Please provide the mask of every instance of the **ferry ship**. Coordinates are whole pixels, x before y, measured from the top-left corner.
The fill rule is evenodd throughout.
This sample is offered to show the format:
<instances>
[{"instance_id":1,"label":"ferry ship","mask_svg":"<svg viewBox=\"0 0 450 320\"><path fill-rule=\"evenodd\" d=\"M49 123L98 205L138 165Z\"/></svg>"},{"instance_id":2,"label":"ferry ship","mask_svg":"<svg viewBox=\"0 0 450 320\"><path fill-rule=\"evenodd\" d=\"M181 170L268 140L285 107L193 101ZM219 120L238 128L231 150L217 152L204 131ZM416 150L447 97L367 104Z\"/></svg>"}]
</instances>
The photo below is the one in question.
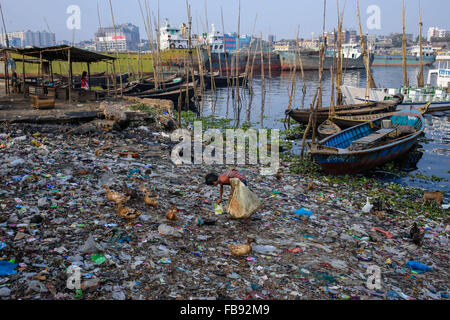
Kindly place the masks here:
<instances>
[{"instance_id":1,"label":"ferry ship","mask_svg":"<svg viewBox=\"0 0 450 320\"><path fill-rule=\"evenodd\" d=\"M168 19L167 19L164 27L160 28L160 46L161 50L180 49L188 49L188 40L186 36L187 32L187 28L185 24L180 27L171 26Z\"/></svg>"},{"instance_id":2,"label":"ferry ship","mask_svg":"<svg viewBox=\"0 0 450 320\"><path fill-rule=\"evenodd\" d=\"M358 44L344 44L342 48L343 62L343 70L358 69L365 69L364 61L361 50ZM319 50L300 50L300 56L302 60L303 68L305 71L310 70L319 70ZM290 50L292 51L280 51L279 53L281 60L281 67L283 71L288 71L296 67L297 70L300 70L300 63L296 51ZM324 70L329 70L333 66L335 53L334 51L328 51L325 57ZM373 63L374 57L370 55L370 66Z\"/></svg>"},{"instance_id":3,"label":"ferry ship","mask_svg":"<svg viewBox=\"0 0 450 320\"><path fill-rule=\"evenodd\" d=\"M233 52L227 51L226 47L223 40L224 38L217 30L216 32L214 25L212 25L212 32L208 34L204 42L204 46L209 45L210 49L210 53L205 47L202 51L206 69L212 72L218 71L227 72L234 72L238 68L238 73L242 73L246 71L247 63L250 69L252 68L255 74L261 73L263 67L266 74L270 73L275 74L281 72L281 63L279 54L275 52L263 52L263 61L261 61L261 55L260 51L249 51L248 48L241 48ZM236 68L236 55L238 65ZM210 55L211 57L211 64L210 61Z\"/></svg>"}]
</instances>

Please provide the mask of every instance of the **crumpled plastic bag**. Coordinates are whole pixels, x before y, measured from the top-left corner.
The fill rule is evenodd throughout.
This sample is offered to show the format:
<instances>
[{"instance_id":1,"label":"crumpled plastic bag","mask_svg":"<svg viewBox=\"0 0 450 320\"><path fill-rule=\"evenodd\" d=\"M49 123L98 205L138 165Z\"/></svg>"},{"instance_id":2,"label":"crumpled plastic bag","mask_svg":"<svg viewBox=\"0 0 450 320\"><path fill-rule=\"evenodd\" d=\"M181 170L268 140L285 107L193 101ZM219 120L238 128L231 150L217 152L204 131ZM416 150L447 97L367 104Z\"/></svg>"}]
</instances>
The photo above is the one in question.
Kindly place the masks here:
<instances>
[{"instance_id":1,"label":"crumpled plastic bag","mask_svg":"<svg viewBox=\"0 0 450 320\"><path fill-rule=\"evenodd\" d=\"M250 217L254 213L261 208L262 204L258 197L243 184L239 179L235 178L230 178L230 184L232 188L232 193L229 200L226 208L226 212L231 215L232 218L237 219L241 219Z\"/></svg>"},{"instance_id":2,"label":"crumpled plastic bag","mask_svg":"<svg viewBox=\"0 0 450 320\"><path fill-rule=\"evenodd\" d=\"M104 251L104 249L101 245L97 243L92 235L91 234L84 244L80 247L79 251L82 253L89 253L100 252Z\"/></svg>"}]
</instances>

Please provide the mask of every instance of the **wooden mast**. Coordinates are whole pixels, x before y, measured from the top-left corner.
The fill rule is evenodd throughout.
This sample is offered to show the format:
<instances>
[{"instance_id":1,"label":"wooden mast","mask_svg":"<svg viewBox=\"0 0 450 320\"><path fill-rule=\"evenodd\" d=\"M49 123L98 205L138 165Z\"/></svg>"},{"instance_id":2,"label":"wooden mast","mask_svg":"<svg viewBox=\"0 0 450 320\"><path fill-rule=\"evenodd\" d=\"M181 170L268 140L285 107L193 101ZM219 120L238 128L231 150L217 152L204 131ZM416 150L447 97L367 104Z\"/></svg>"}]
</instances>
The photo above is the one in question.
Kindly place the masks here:
<instances>
[{"instance_id":1,"label":"wooden mast","mask_svg":"<svg viewBox=\"0 0 450 320\"><path fill-rule=\"evenodd\" d=\"M403 11L402 9L402 13L403 26L402 43L402 61L403 71L404 87L407 88L409 87L409 83L407 75L407 67L406 48L406 40L405 21L405 9L404 0L402 2Z\"/></svg>"},{"instance_id":2,"label":"wooden mast","mask_svg":"<svg viewBox=\"0 0 450 320\"><path fill-rule=\"evenodd\" d=\"M228 60L226 48L225 39L225 32L223 14L223 10L221 6L221 14L222 30L223 42L224 48L224 52L225 64L227 79L227 87L229 87L230 83L230 78Z\"/></svg>"},{"instance_id":3,"label":"wooden mast","mask_svg":"<svg viewBox=\"0 0 450 320\"><path fill-rule=\"evenodd\" d=\"M317 100L316 105L314 111L314 116L312 120L312 142L316 144L316 137L317 113L318 108L322 107L323 92L322 89L324 68L325 54L327 46L327 39L325 36L325 32L326 4L326 0L324 0L323 24L323 31L322 36L323 42L320 47L319 54L319 82Z\"/></svg>"},{"instance_id":4,"label":"wooden mast","mask_svg":"<svg viewBox=\"0 0 450 320\"><path fill-rule=\"evenodd\" d=\"M4 77L5 81L5 88L6 94L9 94L10 92L9 83L9 79L8 60L8 51L4 51L5 59L5 73ZM4 18L3 11L1 4L0 5L0 10L2 19L3 29L4 31L7 48L9 49L9 40L7 32Z\"/></svg>"},{"instance_id":5,"label":"wooden mast","mask_svg":"<svg viewBox=\"0 0 450 320\"><path fill-rule=\"evenodd\" d=\"M119 54L117 36L117 32L115 22L113 9L111 0L109 0L110 7L112 20L114 31L116 52L116 56L118 61L119 75L120 79L120 89L121 97L123 97L123 83L121 69L120 57ZM116 77L115 71L114 73L114 77Z\"/></svg>"},{"instance_id":6,"label":"wooden mast","mask_svg":"<svg viewBox=\"0 0 450 320\"><path fill-rule=\"evenodd\" d=\"M422 33L423 24L422 21L422 14L420 5L420 1L419 4L419 26L420 32L419 30L419 35L420 59L420 68L419 73L417 77L417 83L420 88L424 87L424 73L423 56L423 52Z\"/></svg>"},{"instance_id":7,"label":"wooden mast","mask_svg":"<svg viewBox=\"0 0 450 320\"><path fill-rule=\"evenodd\" d=\"M357 0L357 15L359 27L361 48L365 66L366 72L366 79L367 77L366 86L366 90L370 89L371 88L376 88L375 82L373 78L373 76L370 69L370 63L367 51L366 44L366 43L362 29L360 15L359 4L359 0Z\"/></svg>"},{"instance_id":8,"label":"wooden mast","mask_svg":"<svg viewBox=\"0 0 450 320\"><path fill-rule=\"evenodd\" d=\"M338 28L337 51L337 59L336 72L335 70L336 76L336 105L343 105L343 97L341 87L343 84L342 78L343 76L343 70L342 47L342 33L343 17L344 9L340 13L339 6L339 0L337 0L338 22Z\"/></svg>"}]
</instances>

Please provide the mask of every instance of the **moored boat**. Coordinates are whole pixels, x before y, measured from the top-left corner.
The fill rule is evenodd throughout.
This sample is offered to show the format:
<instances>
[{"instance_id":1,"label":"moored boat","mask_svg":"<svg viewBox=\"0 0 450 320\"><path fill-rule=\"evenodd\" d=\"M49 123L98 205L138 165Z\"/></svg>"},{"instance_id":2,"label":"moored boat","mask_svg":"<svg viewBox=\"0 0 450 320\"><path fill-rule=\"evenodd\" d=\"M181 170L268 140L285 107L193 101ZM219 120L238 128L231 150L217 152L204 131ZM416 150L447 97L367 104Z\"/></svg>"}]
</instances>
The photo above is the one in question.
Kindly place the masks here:
<instances>
[{"instance_id":1,"label":"moored boat","mask_svg":"<svg viewBox=\"0 0 450 320\"><path fill-rule=\"evenodd\" d=\"M373 114L367 115L345 116L332 116L331 119L336 125L342 128L347 128L351 127L370 121L372 121L380 117L391 116L396 112L387 112L389 113ZM421 114L425 114L430 106L430 103L427 104L420 107L416 108Z\"/></svg>"},{"instance_id":2,"label":"moored boat","mask_svg":"<svg viewBox=\"0 0 450 320\"><path fill-rule=\"evenodd\" d=\"M401 156L410 150L416 142L419 136L424 132L425 126L425 122L423 117L419 111L415 110L401 111L389 116L382 117L353 127L331 136L315 144L311 143L308 144L309 152L321 166L324 171L333 175L354 174L374 168Z\"/></svg>"},{"instance_id":3,"label":"moored boat","mask_svg":"<svg viewBox=\"0 0 450 320\"><path fill-rule=\"evenodd\" d=\"M325 138L335 134L341 131L341 128L331 119L327 119L326 121L322 122L319 126L317 130L319 135L321 138Z\"/></svg>"},{"instance_id":4,"label":"moored boat","mask_svg":"<svg viewBox=\"0 0 450 320\"><path fill-rule=\"evenodd\" d=\"M343 57L342 62L344 70L359 69L364 69L365 67L363 57L360 49L357 44L349 44L343 46ZM282 71L290 71L295 67L297 71L301 70L300 60L299 60L297 51L293 50L289 51L282 51L278 52L280 56L281 64ZM303 69L307 71L310 70L319 70L319 52L314 50L304 50L299 52L302 60ZM324 66L324 70L330 70L333 65L334 67L334 52L329 52L325 57ZM374 57L370 56L369 65L372 64Z\"/></svg>"},{"instance_id":5,"label":"moored boat","mask_svg":"<svg viewBox=\"0 0 450 320\"><path fill-rule=\"evenodd\" d=\"M402 99L398 97L398 98L390 101L382 102L378 102L364 103L340 106L336 106L334 113L337 116L346 116L361 115L376 114L390 112L395 111L398 104ZM291 110L286 110L286 114L294 120L302 124L307 124L309 121L310 113L311 113L309 109L289 109ZM316 114L318 123L323 122L329 118L330 111L328 107L324 108L319 108Z\"/></svg>"}]
</instances>

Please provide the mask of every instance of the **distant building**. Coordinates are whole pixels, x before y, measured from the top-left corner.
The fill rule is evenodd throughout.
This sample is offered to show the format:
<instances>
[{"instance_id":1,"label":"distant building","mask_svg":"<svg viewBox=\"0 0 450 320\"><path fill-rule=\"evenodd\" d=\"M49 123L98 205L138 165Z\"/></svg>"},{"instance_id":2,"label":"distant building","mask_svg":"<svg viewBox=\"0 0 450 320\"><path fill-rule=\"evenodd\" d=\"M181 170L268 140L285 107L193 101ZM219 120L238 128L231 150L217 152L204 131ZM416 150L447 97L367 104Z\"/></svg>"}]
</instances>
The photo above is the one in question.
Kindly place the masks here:
<instances>
[{"instance_id":1,"label":"distant building","mask_svg":"<svg viewBox=\"0 0 450 320\"><path fill-rule=\"evenodd\" d=\"M375 35L367 35L367 42L373 44L377 42L377 36Z\"/></svg>"},{"instance_id":2,"label":"distant building","mask_svg":"<svg viewBox=\"0 0 450 320\"><path fill-rule=\"evenodd\" d=\"M58 42L57 40L57 45L71 45L72 43L66 40L59 40Z\"/></svg>"},{"instance_id":3,"label":"distant building","mask_svg":"<svg viewBox=\"0 0 450 320\"><path fill-rule=\"evenodd\" d=\"M114 27L100 28L96 34L95 32L95 43L97 51L116 51L116 45L119 52L133 51L137 51L140 40L139 28L129 23L116 26L116 30Z\"/></svg>"},{"instance_id":4,"label":"distant building","mask_svg":"<svg viewBox=\"0 0 450 320\"><path fill-rule=\"evenodd\" d=\"M294 41L279 41L273 45L274 51L291 51L296 49L296 46Z\"/></svg>"},{"instance_id":5,"label":"distant building","mask_svg":"<svg viewBox=\"0 0 450 320\"><path fill-rule=\"evenodd\" d=\"M235 52L236 50L237 34L235 33L229 33L224 35L223 41L225 45L225 50L228 52ZM250 43L251 37L247 35L241 35L239 39L239 49L246 48L250 47Z\"/></svg>"},{"instance_id":6,"label":"distant building","mask_svg":"<svg viewBox=\"0 0 450 320\"><path fill-rule=\"evenodd\" d=\"M432 38L445 38L450 36L450 31L448 31L444 29L440 29L436 27L431 27L428 29L427 36L427 41L430 42Z\"/></svg>"},{"instance_id":7,"label":"distant building","mask_svg":"<svg viewBox=\"0 0 450 320\"><path fill-rule=\"evenodd\" d=\"M275 43L276 41L276 36L274 35L269 35L268 38L268 42L271 43Z\"/></svg>"},{"instance_id":8,"label":"distant building","mask_svg":"<svg viewBox=\"0 0 450 320\"><path fill-rule=\"evenodd\" d=\"M26 47L30 46L41 47L55 46L56 44L55 33L50 33L46 31L37 31L35 32L28 30L25 31L13 32L7 34L10 46L21 47ZM2 46L6 46L6 38L4 34L0 34L0 42Z\"/></svg>"}]
</instances>

